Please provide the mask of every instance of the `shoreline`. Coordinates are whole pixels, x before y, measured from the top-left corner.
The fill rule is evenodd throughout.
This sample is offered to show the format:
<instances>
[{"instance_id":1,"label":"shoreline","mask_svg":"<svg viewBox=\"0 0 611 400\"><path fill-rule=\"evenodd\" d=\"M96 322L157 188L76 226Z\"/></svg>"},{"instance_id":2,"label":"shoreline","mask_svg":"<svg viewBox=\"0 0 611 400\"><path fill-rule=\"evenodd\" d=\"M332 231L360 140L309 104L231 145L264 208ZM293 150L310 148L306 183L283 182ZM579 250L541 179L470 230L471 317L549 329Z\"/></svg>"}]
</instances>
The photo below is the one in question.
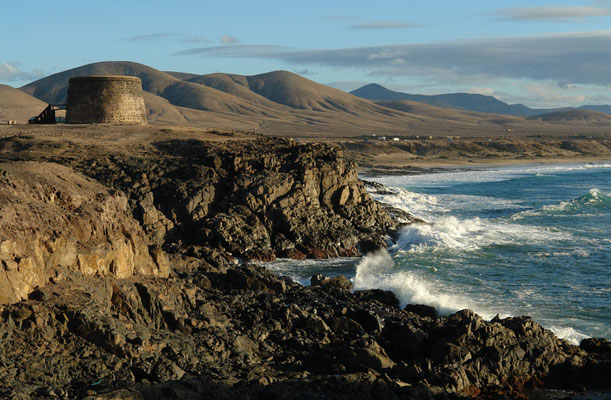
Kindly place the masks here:
<instances>
[{"instance_id":1,"label":"shoreline","mask_svg":"<svg viewBox=\"0 0 611 400\"><path fill-rule=\"evenodd\" d=\"M388 204L392 206L408 209L414 206L415 202L413 198L406 196L405 198L410 200L405 200L397 194L400 193L383 185L388 185L395 188L404 188L401 182L411 182L405 190L415 193L437 195L442 194L447 195L455 192L450 191L437 191L427 192L426 189L422 191L419 190L427 187L426 183L431 181L438 182L443 182L439 187L445 188L444 183L456 179L460 182L471 182L468 172L473 172L479 177L482 172L486 177L489 174L501 174L501 176L508 173L513 177L516 172L522 171L526 175L534 174L533 171L547 174L547 172L559 170L563 171L568 170L577 172L586 176L592 171L605 173L611 165L604 158L601 160L597 157L580 157L577 162L576 157L568 161L564 158L561 162L551 162L557 160L545 160L545 162L493 163L475 165L471 164L467 165L453 165L450 167L433 167L420 173L394 174L386 174L366 175L361 170L360 177L366 184L373 195L379 191L383 195L375 197L377 201ZM569 340L574 344L578 345L580 340L587 337L596 336L595 332L583 331L584 328L576 325L567 325L566 328L574 330L575 335L570 332L562 333L561 325L554 322L547 321L547 327L553 330L558 337ZM587 187L593 188L589 193L583 196L589 196L599 188L604 197L606 191L608 194L608 186L602 187L595 185ZM452 208L451 210L445 209L443 216L453 216L457 208ZM397 196L387 203L385 198L388 194ZM417 245L421 243L417 232L413 239ZM572 204L574 197L568 197L566 201ZM536 317L534 311L532 315L540 322L541 316ZM458 174L459 178L453 178L454 173ZM440 173L446 173L440 177L435 175ZM574 201L582 200L582 197L577 197ZM499 214L495 214L491 219L497 218ZM440 232L446 232L443 228L439 228ZM426 186L418 186L419 183L424 183ZM477 178L485 182L486 178ZM435 224L435 218L429 220ZM506 315L524 315L507 313ZM514 212L519 212L519 207L517 211L513 210L509 215ZM431 200L432 203L436 205L436 201ZM480 310L475 311L483 315ZM458 191L458 193L471 193ZM416 175L428 175L421 177ZM414 262L413 258L409 259ZM388 181L383 178L388 178ZM536 210L537 205L533 210ZM460 236L462 240L462 233Z\"/></svg>"},{"instance_id":2,"label":"shoreline","mask_svg":"<svg viewBox=\"0 0 611 400\"><path fill-rule=\"evenodd\" d=\"M354 291L345 277L326 278L317 272L310 286L302 286L254 264L235 262L239 260L264 261L282 257L294 259L328 259L369 253L388 244L387 239L402 226L368 194L355 166L336 145L297 143L290 139L262 138L254 140L146 127L80 126L73 129L31 128L35 134L6 135L0 150L0 193L1 273L0 331L6 332L0 351L0 397L5 398L104 398L302 398L334 397L439 399L477 397L520 396L531 387L568 388L607 386L604 374L609 344L606 339L590 339L576 347L558 338L529 317L494 318L491 322L466 309L441 318L433 308L422 304L403 306L392 292L376 289Z\"/></svg>"},{"instance_id":3,"label":"shoreline","mask_svg":"<svg viewBox=\"0 0 611 400\"><path fill-rule=\"evenodd\" d=\"M426 159L409 161L409 163L396 165L383 163L373 166L359 166L359 175L367 178L384 176L416 175L443 172L451 170L468 170L474 168L481 168L502 167L516 165L543 165L556 164L560 165L565 164L611 163L611 156L592 156L590 157L564 157L552 158L548 157L515 159L493 158L480 159L476 158L466 158L446 160L432 159Z\"/></svg>"}]
</instances>

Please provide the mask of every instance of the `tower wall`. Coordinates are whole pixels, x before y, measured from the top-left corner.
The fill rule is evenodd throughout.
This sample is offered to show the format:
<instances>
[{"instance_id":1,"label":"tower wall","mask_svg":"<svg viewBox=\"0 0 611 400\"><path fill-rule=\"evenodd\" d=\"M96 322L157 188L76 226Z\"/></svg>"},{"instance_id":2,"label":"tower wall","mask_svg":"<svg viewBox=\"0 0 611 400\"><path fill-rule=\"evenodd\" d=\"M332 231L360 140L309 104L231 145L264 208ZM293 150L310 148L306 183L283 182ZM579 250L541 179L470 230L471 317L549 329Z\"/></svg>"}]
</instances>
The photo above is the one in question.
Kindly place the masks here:
<instances>
[{"instance_id":1,"label":"tower wall","mask_svg":"<svg viewBox=\"0 0 611 400\"><path fill-rule=\"evenodd\" d=\"M142 95L142 83L139 78L127 76L85 76L70 78L67 98L66 123L77 124L104 123L140 124L147 124L145 104Z\"/></svg>"}]
</instances>

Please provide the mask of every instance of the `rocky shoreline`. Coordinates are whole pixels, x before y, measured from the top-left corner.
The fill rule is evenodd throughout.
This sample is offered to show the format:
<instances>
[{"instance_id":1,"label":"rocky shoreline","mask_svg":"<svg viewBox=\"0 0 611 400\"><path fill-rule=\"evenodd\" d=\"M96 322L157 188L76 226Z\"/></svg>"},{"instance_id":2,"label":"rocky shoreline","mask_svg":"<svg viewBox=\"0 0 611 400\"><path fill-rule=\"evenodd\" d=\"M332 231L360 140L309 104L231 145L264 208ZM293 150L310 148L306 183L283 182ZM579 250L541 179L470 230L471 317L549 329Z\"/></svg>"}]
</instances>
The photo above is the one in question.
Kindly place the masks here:
<instances>
[{"instance_id":1,"label":"rocky shoreline","mask_svg":"<svg viewBox=\"0 0 611 400\"><path fill-rule=\"evenodd\" d=\"M417 221L407 213L399 216L371 199L357 175L356 163L347 162L341 150L328 145L296 143L286 139L237 140L216 142L147 133L138 139L106 138L60 137L22 132L0 139L0 397L19 399L67 398L110 399L219 398L407 398L521 398L532 387L582 389L594 387L610 389L607 378L611 373L611 344L603 339L586 339L578 347L561 340L526 316L487 321L467 309L443 318L428 306L409 305L403 310L393 293L379 290L353 291L347 279L315 276L306 288L251 262L285 257L298 259L361 255L385 246L404 224Z\"/></svg>"}]
</instances>

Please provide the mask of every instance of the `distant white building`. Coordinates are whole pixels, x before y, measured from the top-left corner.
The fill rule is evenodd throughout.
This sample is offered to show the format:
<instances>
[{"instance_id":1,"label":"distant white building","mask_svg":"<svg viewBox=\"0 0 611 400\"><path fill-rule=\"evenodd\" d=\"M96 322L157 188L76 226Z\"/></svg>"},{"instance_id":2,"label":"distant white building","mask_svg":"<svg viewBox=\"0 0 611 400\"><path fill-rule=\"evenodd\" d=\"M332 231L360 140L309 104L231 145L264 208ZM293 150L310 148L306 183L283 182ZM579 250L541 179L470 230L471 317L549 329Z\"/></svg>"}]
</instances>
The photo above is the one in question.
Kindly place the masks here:
<instances>
[{"instance_id":1,"label":"distant white building","mask_svg":"<svg viewBox=\"0 0 611 400\"><path fill-rule=\"evenodd\" d=\"M382 136L377 139L380 141L385 141L387 140L385 136Z\"/></svg>"}]
</instances>

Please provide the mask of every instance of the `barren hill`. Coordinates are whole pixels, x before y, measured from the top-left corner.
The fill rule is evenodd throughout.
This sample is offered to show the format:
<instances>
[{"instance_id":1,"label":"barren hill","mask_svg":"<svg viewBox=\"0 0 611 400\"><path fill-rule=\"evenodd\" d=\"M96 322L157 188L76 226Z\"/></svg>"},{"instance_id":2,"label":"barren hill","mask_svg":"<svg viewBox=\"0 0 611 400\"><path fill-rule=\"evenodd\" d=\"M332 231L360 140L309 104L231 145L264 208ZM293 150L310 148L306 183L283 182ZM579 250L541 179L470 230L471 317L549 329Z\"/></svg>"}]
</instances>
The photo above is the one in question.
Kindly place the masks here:
<instances>
[{"instance_id":1,"label":"barren hill","mask_svg":"<svg viewBox=\"0 0 611 400\"><path fill-rule=\"evenodd\" d=\"M46 107L46 103L19 90L10 86L0 84L0 123L4 123L9 120L14 120L20 123L24 123L31 117L38 114Z\"/></svg>"},{"instance_id":2,"label":"barren hill","mask_svg":"<svg viewBox=\"0 0 611 400\"><path fill-rule=\"evenodd\" d=\"M70 78L76 76L99 75L120 75L135 76L141 78L144 90L156 94L162 93L168 86L181 81L173 76L144 65L132 62L100 62L82 66L54 74L31 83L20 89L33 96L49 103L61 103L65 102L67 92L68 82Z\"/></svg>"},{"instance_id":3,"label":"barren hill","mask_svg":"<svg viewBox=\"0 0 611 400\"><path fill-rule=\"evenodd\" d=\"M315 82L288 71L277 71L251 76L218 73L201 75L178 72L163 72L139 63L119 61L94 63L55 74L24 86L23 91L49 103L64 103L69 79L74 76L107 74L136 76L142 79L149 122L216 128L256 130L265 134L319 136L400 135L416 134L478 136L505 135L508 130L518 135L541 132L572 133L577 128L564 120L548 119L533 119L442 108L406 101L374 101L361 98ZM601 133L604 122L587 126L594 133Z\"/></svg>"},{"instance_id":4,"label":"barren hill","mask_svg":"<svg viewBox=\"0 0 611 400\"><path fill-rule=\"evenodd\" d=\"M556 122L575 123L585 125L607 126L608 128L611 124L611 115L599 111L581 110L563 110L565 111L560 111L543 114L526 118L529 120L549 122Z\"/></svg>"}]
</instances>

